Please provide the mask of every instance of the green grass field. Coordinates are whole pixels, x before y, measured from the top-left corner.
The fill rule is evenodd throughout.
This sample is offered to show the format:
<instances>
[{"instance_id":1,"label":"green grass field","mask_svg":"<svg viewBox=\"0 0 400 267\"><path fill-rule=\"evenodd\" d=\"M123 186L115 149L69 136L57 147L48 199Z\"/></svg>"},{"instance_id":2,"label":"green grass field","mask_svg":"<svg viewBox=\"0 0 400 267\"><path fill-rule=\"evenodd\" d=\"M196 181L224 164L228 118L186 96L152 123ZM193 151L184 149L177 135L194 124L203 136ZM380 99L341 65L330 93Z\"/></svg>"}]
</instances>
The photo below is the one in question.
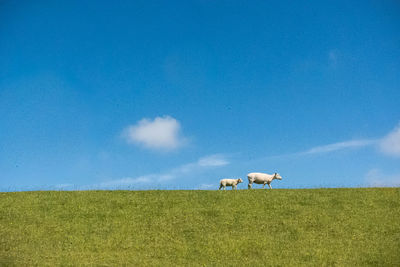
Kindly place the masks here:
<instances>
[{"instance_id":1,"label":"green grass field","mask_svg":"<svg viewBox=\"0 0 400 267\"><path fill-rule=\"evenodd\" d=\"M361 265L382 266L400 266L400 188L366 188L362 189L334 189L260 190L218 191L77 191L73 192L57 191L0 193L0 265L91 265L114 266L124 265L147 266L235 266L239 265L258 266L268 265L281 266Z\"/></svg>"}]
</instances>

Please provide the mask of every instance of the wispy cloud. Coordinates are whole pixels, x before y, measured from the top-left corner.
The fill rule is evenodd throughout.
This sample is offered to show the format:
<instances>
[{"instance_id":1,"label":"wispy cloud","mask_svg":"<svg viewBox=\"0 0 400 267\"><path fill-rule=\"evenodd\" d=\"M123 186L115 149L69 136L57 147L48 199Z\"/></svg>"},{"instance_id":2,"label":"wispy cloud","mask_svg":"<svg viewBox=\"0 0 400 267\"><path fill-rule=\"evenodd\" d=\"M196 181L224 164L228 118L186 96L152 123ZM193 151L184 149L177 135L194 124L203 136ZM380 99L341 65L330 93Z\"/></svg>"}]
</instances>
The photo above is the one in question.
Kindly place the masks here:
<instances>
[{"instance_id":1,"label":"wispy cloud","mask_svg":"<svg viewBox=\"0 0 400 267\"><path fill-rule=\"evenodd\" d=\"M213 155L207 156L199 159L197 163L197 165L204 167L213 166L222 166L230 164L225 155L219 154L215 154Z\"/></svg>"},{"instance_id":2,"label":"wispy cloud","mask_svg":"<svg viewBox=\"0 0 400 267\"><path fill-rule=\"evenodd\" d=\"M307 150L298 152L282 154L268 156L254 160L257 161L262 161L268 159L278 159L296 157L307 155L311 155L326 154L348 149L359 149L364 147L373 146L377 144L380 141L376 139L360 139L356 140L351 140L334 143L325 145L317 146L311 148Z\"/></svg>"},{"instance_id":3,"label":"wispy cloud","mask_svg":"<svg viewBox=\"0 0 400 267\"><path fill-rule=\"evenodd\" d=\"M208 155L210 156L203 157L194 162L184 164L166 171L166 172L157 173L149 174L137 177L126 177L121 179L117 179L101 183L92 187L96 187L105 188L135 185L157 184L161 184L178 178L184 178L189 176L193 177L205 170L212 168L221 167L230 164L230 163L226 155L220 154Z\"/></svg>"},{"instance_id":4,"label":"wispy cloud","mask_svg":"<svg viewBox=\"0 0 400 267\"><path fill-rule=\"evenodd\" d=\"M268 159L275 159L282 158L295 157L307 155L313 155L333 153L339 151L344 150L355 149L359 149L367 147L373 147L381 152L386 155L396 156L400 156L394 146L385 150L382 149L382 143L385 143L384 139L361 139L359 140L352 140L340 142L324 145L313 147L305 151L290 153L282 154L267 156L262 158L256 159L256 161Z\"/></svg>"},{"instance_id":5,"label":"wispy cloud","mask_svg":"<svg viewBox=\"0 0 400 267\"><path fill-rule=\"evenodd\" d=\"M152 120L145 118L139 121L135 125L131 125L125 128L122 135L128 143L133 144L144 146L146 148L154 149L159 150L172 150L177 148L184 144L185 140L180 133L181 129L180 122L174 118L169 116L165 116L161 117L157 117Z\"/></svg>"},{"instance_id":6,"label":"wispy cloud","mask_svg":"<svg viewBox=\"0 0 400 267\"><path fill-rule=\"evenodd\" d=\"M365 181L367 185L367 186L378 187L395 187L400 186L400 174L391 174L389 175L382 172L381 170L377 169L371 169L365 176Z\"/></svg>"},{"instance_id":7,"label":"wispy cloud","mask_svg":"<svg viewBox=\"0 0 400 267\"><path fill-rule=\"evenodd\" d=\"M312 154L325 153L332 152L340 150L355 148L360 148L376 144L377 140L371 139L363 139L359 140L353 140L341 142L334 143L326 145L318 146L312 148L306 151L298 153L301 154Z\"/></svg>"},{"instance_id":8,"label":"wispy cloud","mask_svg":"<svg viewBox=\"0 0 400 267\"><path fill-rule=\"evenodd\" d=\"M389 133L379 141L379 150L383 153L390 156L400 156L400 125L399 125Z\"/></svg>"},{"instance_id":9,"label":"wispy cloud","mask_svg":"<svg viewBox=\"0 0 400 267\"><path fill-rule=\"evenodd\" d=\"M307 155L330 153L342 150L351 149L358 149L366 147L373 147L383 154L390 156L400 156L400 125L399 125L386 135L384 137L375 139L356 139L333 143L325 145L317 146L311 148L305 151L298 152L280 155L270 156L266 158L278 158L294 156Z\"/></svg>"},{"instance_id":10,"label":"wispy cloud","mask_svg":"<svg viewBox=\"0 0 400 267\"><path fill-rule=\"evenodd\" d=\"M393 130L383 137L378 139L364 139L352 140L341 142L325 145L314 147L306 151L299 153L300 154L310 154L325 153L332 152L340 150L356 148L361 148L369 146L374 146L377 150L385 155L392 156L400 156L400 125L399 125L393 129Z\"/></svg>"}]
</instances>

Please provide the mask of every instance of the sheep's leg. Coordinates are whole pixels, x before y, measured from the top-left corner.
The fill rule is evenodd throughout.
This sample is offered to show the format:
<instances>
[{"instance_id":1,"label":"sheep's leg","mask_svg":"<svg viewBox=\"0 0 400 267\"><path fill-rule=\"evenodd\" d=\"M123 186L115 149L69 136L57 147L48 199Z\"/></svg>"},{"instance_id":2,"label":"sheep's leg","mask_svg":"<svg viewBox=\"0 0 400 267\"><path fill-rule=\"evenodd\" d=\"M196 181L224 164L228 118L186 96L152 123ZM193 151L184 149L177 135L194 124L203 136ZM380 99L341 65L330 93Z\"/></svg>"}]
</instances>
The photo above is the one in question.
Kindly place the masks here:
<instances>
[{"instance_id":1,"label":"sheep's leg","mask_svg":"<svg viewBox=\"0 0 400 267\"><path fill-rule=\"evenodd\" d=\"M222 186L223 187L221 183L220 186L218 190L221 190Z\"/></svg>"},{"instance_id":2,"label":"sheep's leg","mask_svg":"<svg viewBox=\"0 0 400 267\"><path fill-rule=\"evenodd\" d=\"M264 189L265 188L265 184L267 183L264 183L262 188Z\"/></svg>"},{"instance_id":3,"label":"sheep's leg","mask_svg":"<svg viewBox=\"0 0 400 267\"><path fill-rule=\"evenodd\" d=\"M271 185L272 184L268 183L269 188L272 189Z\"/></svg>"},{"instance_id":4,"label":"sheep's leg","mask_svg":"<svg viewBox=\"0 0 400 267\"><path fill-rule=\"evenodd\" d=\"M232 188L233 189L237 190L237 185L233 185Z\"/></svg>"},{"instance_id":5,"label":"sheep's leg","mask_svg":"<svg viewBox=\"0 0 400 267\"><path fill-rule=\"evenodd\" d=\"M249 183L248 185L248 189L252 189L252 183Z\"/></svg>"}]
</instances>

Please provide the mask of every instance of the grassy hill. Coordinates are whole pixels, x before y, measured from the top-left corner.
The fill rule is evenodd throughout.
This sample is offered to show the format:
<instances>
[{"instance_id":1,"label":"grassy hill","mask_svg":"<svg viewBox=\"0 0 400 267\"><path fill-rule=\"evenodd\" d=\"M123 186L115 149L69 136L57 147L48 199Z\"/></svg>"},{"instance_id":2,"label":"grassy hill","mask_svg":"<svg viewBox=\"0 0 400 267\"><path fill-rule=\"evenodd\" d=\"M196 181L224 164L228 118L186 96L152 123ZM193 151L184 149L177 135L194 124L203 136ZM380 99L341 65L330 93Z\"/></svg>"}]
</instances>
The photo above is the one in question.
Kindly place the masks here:
<instances>
[{"instance_id":1,"label":"grassy hill","mask_svg":"<svg viewBox=\"0 0 400 267\"><path fill-rule=\"evenodd\" d=\"M215 266L260 265L303 266L337 265L377 265L400 266L400 188L366 188L357 189L251 190L223 191L86 191L64 192L51 191L33 192L0 193L0 265L98 265L109 266L127 265L146 266L150 265Z\"/></svg>"}]
</instances>

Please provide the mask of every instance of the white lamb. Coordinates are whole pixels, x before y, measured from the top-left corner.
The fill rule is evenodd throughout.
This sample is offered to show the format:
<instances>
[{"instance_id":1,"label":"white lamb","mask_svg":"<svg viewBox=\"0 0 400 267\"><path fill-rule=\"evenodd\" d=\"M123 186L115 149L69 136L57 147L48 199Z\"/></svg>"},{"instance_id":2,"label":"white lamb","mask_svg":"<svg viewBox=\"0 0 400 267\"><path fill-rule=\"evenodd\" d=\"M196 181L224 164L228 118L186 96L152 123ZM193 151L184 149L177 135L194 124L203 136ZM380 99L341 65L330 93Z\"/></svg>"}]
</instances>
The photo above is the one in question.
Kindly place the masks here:
<instances>
[{"instance_id":1,"label":"white lamb","mask_svg":"<svg viewBox=\"0 0 400 267\"><path fill-rule=\"evenodd\" d=\"M232 190L235 189L237 190L237 184L242 183L243 181L243 180L239 178L237 179L224 179L220 180L220 184L219 191L223 186L223 190L226 190L226 186L232 186Z\"/></svg>"}]
</instances>

